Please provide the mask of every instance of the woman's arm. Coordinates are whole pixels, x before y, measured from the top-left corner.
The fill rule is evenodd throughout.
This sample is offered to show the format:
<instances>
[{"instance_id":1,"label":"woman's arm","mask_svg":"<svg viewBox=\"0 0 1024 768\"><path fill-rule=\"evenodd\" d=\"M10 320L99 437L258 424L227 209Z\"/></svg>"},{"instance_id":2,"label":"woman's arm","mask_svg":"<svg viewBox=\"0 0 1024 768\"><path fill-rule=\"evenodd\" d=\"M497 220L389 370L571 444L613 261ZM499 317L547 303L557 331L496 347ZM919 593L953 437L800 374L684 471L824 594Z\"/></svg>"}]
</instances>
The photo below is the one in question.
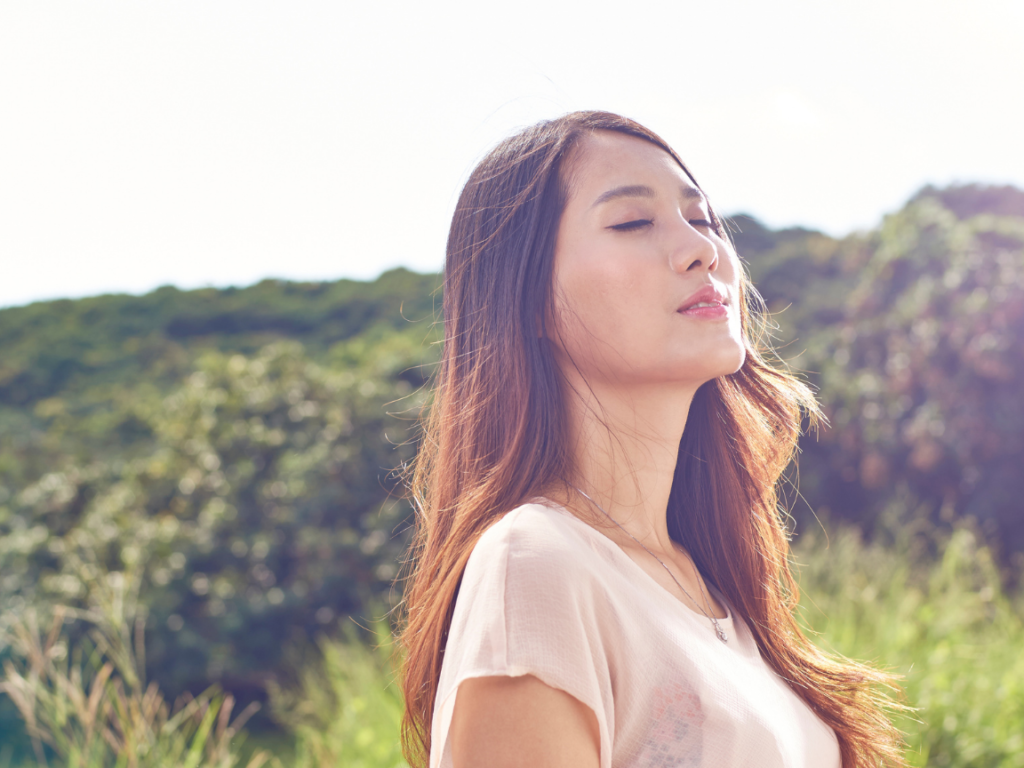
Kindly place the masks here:
<instances>
[{"instance_id":1,"label":"woman's arm","mask_svg":"<svg viewBox=\"0 0 1024 768\"><path fill-rule=\"evenodd\" d=\"M486 677L469 679L461 683L457 693L450 733L454 768L598 768L600 738L597 720L593 711L573 696L547 685L532 675L517 677Z\"/></svg>"}]
</instances>

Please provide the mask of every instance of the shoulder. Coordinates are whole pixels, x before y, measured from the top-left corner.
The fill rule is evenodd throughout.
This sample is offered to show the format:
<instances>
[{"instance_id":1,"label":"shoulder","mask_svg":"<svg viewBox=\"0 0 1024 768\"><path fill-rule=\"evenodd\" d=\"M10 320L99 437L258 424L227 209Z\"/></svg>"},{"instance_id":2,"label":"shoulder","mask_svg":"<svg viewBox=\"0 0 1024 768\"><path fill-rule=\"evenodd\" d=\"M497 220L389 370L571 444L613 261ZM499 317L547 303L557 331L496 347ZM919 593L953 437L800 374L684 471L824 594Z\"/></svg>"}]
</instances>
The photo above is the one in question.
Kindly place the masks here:
<instances>
[{"instance_id":1,"label":"shoulder","mask_svg":"<svg viewBox=\"0 0 1024 768\"><path fill-rule=\"evenodd\" d=\"M562 508L549 503L531 502L511 510L484 532L473 549L472 558L491 560L497 557L509 557L538 561L548 560L576 562L594 550L593 536L599 535L587 525Z\"/></svg>"},{"instance_id":2,"label":"shoulder","mask_svg":"<svg viewBox=\"0 0 1024 768\"><path fill-rule=\"evenodd\" d=\"M471 580L497 570L516 580L543 580L552 578L563 579L569 576L579 577L595 571L597 554L594 537L599 534L567 511L550 503L532 502L513 509L484 532L476 544L467 564L465 577Z\"/></svg>"},{"instance_id":3,"label":"shoulder","mask_svg":"<svg viewBox=\"0 0 1024 768\"><path fill-rule=\"evenodd\" d=\"M465 681L474 678L518 678L531 677L548 688L564 692L591 709L600 718L606 717L611 690L605 658L599 581L601 571L597 564L600 534L562 508L542 503L528 503L510 511L481 534L469 558L457 595L443 658L433 722L433 742L444 755L455 701L453 694ZM610 746L607 727L599 720L603 751Z\"/></svg>"}]
</instances>

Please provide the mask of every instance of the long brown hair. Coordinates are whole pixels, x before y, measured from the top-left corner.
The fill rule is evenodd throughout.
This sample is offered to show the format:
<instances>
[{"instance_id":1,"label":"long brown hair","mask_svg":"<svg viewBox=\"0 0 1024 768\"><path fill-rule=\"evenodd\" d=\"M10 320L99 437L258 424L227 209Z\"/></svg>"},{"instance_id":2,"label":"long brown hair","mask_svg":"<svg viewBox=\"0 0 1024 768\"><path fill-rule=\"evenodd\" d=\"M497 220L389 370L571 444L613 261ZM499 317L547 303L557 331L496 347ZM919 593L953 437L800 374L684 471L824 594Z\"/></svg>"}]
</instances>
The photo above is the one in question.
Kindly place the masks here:
<instances>
[{"instance_id":1,"label":"long brown hair","mask_svg":"<svg viewBox=\"0 0 1024 768\"><path fill-rule=\"evenodd\" d=\"M449 233L444 280L444 346L411 485L418 521L404 603L402 684L406 705L402 734L406 757L413 767L425 766L430 747L430 726L452 612L465 565L480 535L507 512L574 476L567 436L563 385L542 324L549 315L556 234L567 196L566 167L580 143L594 130L618 131L650 142L668 152L693 179L677 154L654 133L627 118L604 112L578 112L532 126L502 142L476 167L460 196ZM886 717L888 676L871 668L824 654L805 637L793 615L798 593L789 566L789 543L779 511L776 487L795 450L803 417L818 415L810 390L780 366L772 367L756 292L744 278L742 312L748 354L740 371L704 384L694 398L681 443L667 512L670 535L687 549L700 570L745 620L766 662L837 733L844 768L903 764L900 735ZM725 237L722 221L712 212L713 226Z\"/></svg>"}]
</instances>

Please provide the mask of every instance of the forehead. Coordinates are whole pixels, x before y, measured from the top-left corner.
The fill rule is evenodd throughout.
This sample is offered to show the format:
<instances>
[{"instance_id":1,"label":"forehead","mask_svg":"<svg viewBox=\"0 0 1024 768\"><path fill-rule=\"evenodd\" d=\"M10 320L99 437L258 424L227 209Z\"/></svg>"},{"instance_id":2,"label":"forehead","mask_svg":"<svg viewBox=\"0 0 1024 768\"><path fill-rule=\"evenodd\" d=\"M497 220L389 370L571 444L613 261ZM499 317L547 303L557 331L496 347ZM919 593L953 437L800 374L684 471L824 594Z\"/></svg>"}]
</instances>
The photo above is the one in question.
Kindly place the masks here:
<instances>
[{"instance_id":1,"label":"forehead","mask_svg":"<svg viewBox=\"0 0 1024 768\"><path fill-rule=\"evenodd\" d=\"M592 133L583 141L571 161L569 179L570 201L589 203L590 199L613 187L639 184L654 185L662 183L674 186L695 187L691 179L671 155L653 143L630 135L617 132L600 130Z\"/></svg>"}]
</instances>

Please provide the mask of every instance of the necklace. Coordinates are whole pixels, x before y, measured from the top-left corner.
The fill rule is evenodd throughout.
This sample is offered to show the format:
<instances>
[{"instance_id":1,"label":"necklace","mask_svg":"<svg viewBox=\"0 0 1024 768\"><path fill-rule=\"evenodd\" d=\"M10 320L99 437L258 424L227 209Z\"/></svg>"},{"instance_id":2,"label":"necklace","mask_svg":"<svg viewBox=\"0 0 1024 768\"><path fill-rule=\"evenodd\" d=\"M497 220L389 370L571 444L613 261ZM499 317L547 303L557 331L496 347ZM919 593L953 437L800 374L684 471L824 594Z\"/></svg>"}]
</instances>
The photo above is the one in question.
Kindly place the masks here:
<instances>
[{"instance_id":1,"label":"necklace","mask_svg":"<svg viewBox=\"0 0 1024 768\"><path fill-rule=\"evenodd\" d=\"M619 523L591 497L576 486L571 486L599 510L613 523L633 540L662 566L677 586L712 624L717 636L723 643L728 641L728 636L719 623L717 618L712 614L710 601L704 590L699 574L697 580L701 595L708 610L695 600L682 585L665 563L639 540ZM696 566L686 552L687 557L693 565L696 573Z\"/></svg>"}]
</instances>

